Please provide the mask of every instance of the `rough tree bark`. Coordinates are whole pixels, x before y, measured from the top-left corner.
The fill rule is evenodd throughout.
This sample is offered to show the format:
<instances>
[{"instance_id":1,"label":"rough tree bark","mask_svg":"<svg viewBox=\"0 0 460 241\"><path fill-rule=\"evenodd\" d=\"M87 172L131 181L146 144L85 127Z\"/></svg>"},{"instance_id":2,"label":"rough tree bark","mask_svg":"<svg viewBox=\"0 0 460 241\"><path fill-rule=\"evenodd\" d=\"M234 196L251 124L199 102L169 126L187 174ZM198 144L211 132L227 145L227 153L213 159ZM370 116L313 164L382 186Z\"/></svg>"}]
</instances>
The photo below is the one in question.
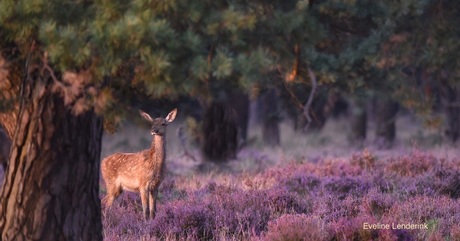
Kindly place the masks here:
<instances>
[{"instance_id":1,"label":"rough tree bark","mask_svg":"<svg viewBox=\"0 0 460 241\"><path fill-rule=\"evenodd\" d=\"M376 144L381 148L391 148L393 144L396 134L396 124L395 126L396 115L399 108L398 103L387 97L380 97L376 102L375 110L376 124Z\"/></svg>"},{"instance_id":2,"label":"rough tree bark","mask_svg":"<svg viewBox=\"0 0 460 241\"><path fill-rule=\"evenodd\" d=\"M14 135L8 169L0 196L0 222L1 240L102 240L102 231L100 201L99 196L99 161L101 148L102 126L102 119L92 111L86 111L78 115L74 115L64 101L60 94L52 91L52 80L37 69L28 78L24 78L21 99L21 105L15 122ZM3 119L2 115L0 121L4 125L12 119Z\"/></svg>"},{"instance_id":3,"label":"rough tree bark","mask_svg":"<svg viewBox=\"0 0 460 241\"><path fill-rule=\"evenodd\" d=\"M19 114L19 87L21 82L21 78L20 73L24 71L19 64L11 64L3 57L3 53L0 52L0 117L0 122L10 140L14 139L13 138L17 117L18 112Z\"/></svg>"},{"instance_id":4,"label":"rough tree bark","mask_svg":"<svg viewBox=\"0 0 460 241\"><path fill-rule=\"evenodd\" d=\"M204 141L202 150L205 157L210 161L219 162L223 162L236 157L237 147L237 124L235 111L230 107L222 103L214 101L208 107L204 116L203 125L203 133Z\"/></svg>"},{"instance_id":5,"label":"rough tree bark","mask_svg":"<svg viewBox=\"0 0 460 241\"><path fill-rule=\"evenodd\" d=\"M17 114L19 111L19 103L18 99L20 78L17 73L21 72L19 65L9 65L7 60L4 58L2 53L0 51L0 121L0 162L3 167L3 170L6 171L11 145L17 118ZM9 69L13 69L13 72L17 75L10 74Z\"/></svg>"}]
</instances>

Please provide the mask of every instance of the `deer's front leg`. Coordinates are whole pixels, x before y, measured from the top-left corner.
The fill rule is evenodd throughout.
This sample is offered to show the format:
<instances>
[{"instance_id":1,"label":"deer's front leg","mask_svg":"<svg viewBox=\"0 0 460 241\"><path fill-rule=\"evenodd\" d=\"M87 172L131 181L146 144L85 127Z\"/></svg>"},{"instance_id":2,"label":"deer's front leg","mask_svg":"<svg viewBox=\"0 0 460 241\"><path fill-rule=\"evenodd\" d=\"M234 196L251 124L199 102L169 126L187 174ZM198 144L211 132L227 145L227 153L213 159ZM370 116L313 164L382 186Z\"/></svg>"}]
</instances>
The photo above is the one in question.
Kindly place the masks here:
<instances>
[{"instance_id":1,"label":"deer's front leg","mask_svg":"<svg viewBox=\"0 0 460 241\"><path fill-rule=\"evenodd\" d=\"M143 210L144 217L147 221L149 212L148 203L148 190L146 189L140 189L140 193L142 206Z\"/></svg>"},{"instance_id":2,"label":"deer's front leg","mask_svg":"<svg viewBox=\"0 0 460 241\"><path fill-rule=\"evenodd\" d=\"M158 193L158 188L156 187L150 190L149 191L149 202L150 214L150 218L155 218L156 208L156 200Z\"/></svg>"}]
</instances>

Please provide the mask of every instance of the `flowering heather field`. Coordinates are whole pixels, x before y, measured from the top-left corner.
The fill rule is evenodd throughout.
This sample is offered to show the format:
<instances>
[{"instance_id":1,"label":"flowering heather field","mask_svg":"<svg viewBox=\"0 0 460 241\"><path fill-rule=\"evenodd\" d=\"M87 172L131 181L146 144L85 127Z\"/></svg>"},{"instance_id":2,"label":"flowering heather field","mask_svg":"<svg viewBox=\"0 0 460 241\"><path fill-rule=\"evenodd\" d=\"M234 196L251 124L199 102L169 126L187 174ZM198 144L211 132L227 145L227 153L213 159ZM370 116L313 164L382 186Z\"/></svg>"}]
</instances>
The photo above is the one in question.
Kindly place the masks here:
<instances>
[{"instance_id":1,"label":"flowering heather field","mask_svg":"<svg viewBox=\"0 0 460 241\"><path fill-rule=\"evenodd\" d=\"M124 192L110 209L103 209L104 236L106 240L306 240L460 240L460 162L458 148L439 142L439 131L428 132L408 118L398 118L397 125L400 129L395 146L392 150L376 150L370 142L365 144L370 150L353 149L348 146L346 136L347 122L328 122L321 133L307 136L294 132L289 125L282 125L282 146L278 148L266 148L258 142L240 152L237 159L221 166L196 162L185 156L177 143L174 131L168 132L168 153L166 178L160 187L156 219L145 222L142 217L140 199L137 194ZM145 131L134 128L124 128L115 136L105 136L103 156L118 151L134 151L148 147L149 143ZM106 191L101 180L101 198ZM257 129L253 127L250 135L257 136ZM199 155L190 147L191 152L199 160Z\"/></svg>"},{"instance_id":2,"label":"flowering heather field","mask_svg":"<svg viewBox=\"0 0 460 241\"><path fill-rule=\"evenodd\" d=\"M237 159L220 166L195 161L184 155L175 136L174 128L168 134L168 150L166 178L160 187L156 218L148 221L143 220L139 194L125 192L119 197L111 208L102 210L105 240L303 240L460 240L460 155L457 147L432 142L440 139L435 134L421 132L411 124L412 120L402 119L405 132L399 132L395 148L385 151L374 149L370 143L365 145L370 149L358 150L347 147L345 137L346 124L336 123L315 136L294 133L289 126L282 126L282 146L278 148L266 148L256 142L253 146L242 150ZM104 136L102 157L117 151L129 152L147 148L150 142L148 132L131 126L124 128L117 134ZM101 179L101 199L105 193L105 186ZM189 151L199 159L196 149L189 147ZM0 169L0 178L4 175Z\"/></svg>"},{"instance_id":3,"label":"flowering heather field","mask_svg":"<svg viewBox=\"0 0 460 241\"><path fill-rule=\"evenodd\" d=\"M339 158L308 160L294 160L285 165L275 165L257 173L235 173L223 170L185 176L169 174L161 187L156 219L145 222L142 218L140 200L136 194L125 193L111 209L103 211L104 236L106 240L282 240L460 240L460 160L439 158L420 151L394 157L380 158L365 150L344 159Z\"/></svg>"}]
</instances>

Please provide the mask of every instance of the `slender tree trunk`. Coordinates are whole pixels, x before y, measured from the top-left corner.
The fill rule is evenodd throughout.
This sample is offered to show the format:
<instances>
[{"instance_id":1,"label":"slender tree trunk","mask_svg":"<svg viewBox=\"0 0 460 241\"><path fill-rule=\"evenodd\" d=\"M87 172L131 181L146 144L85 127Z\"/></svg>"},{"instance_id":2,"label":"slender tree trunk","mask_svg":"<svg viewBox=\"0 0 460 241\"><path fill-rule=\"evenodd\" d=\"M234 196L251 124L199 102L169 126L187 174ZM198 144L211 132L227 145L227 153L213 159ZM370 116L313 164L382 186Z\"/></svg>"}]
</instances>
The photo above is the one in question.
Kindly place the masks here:
<instances>
[{"instance_id":1,"label":"slender tree trunk","mask_svg":"<svg viewBox=\"0 0 460 241\"><path fill-rule=\"evenodd\" d=\"M381 148L391 148L393 144L396 134L396 127L395 122L396 118L396 114L398 110L398 104L394 101L387 97L380 97L376 102L375 112L376 120L376 144Z\"/></svg>"},{"instance_id":2,"label":"slender tree trunk","mask_svg":"<svg viewBox=\"0 0 460 241\"><path fill-rule=\"evenodd\" d=\"M358 146L362 146L366 138L367 134L367 117L366 104L363 100L359 99L354 99L352 104L350 120L351 130L351 141L354 145Z\"/></svg>"},{"instance_id":3,"label":"slender tree trunk","mask_svg":"<svg viewBox=\"0 0 460 241\"><path fill-rule=\"evenodd\" d=\"M446 124L445 130L445 134L447 138L448 138L450 142L455 143L459 139L460 135L460 106L459 93L458 89L454 86L449 85L446 81L442 81L442 93L441 97L444 108Z\"/></svg>"},{"instance_id":4,"label":"slender tree trunk","mask_svg":"<svg viewBox=\"0 0 460 241\"><path fill-rule=\"evenodd\" d=\"M224 162L232 158L236 158L237 146L237 128L236 113L231 107L219 102L212 102L210 106L208 107L204 116L203 125L203 132L204 142L202 152L203 150L204 155L209 161Z\"/></svg>"},{"instance_id":5,"label":"slender tree trunk","mask_svg":"<svg viewBox=\"0 0 460 241\"><path fill-rule=\"evenodd\" d=\"M87 111L75 116L65 104L60 94L52 92L51 88L52 82L41 76L37 76L25 81L23 92L21 99L22 103L18 114L10 158L9 166L0 196L0 222L1 240L102 240L102 234L101 213L99 195L99 163L101 147L102 121L93 111Z\"/></svg>"},{"instance_id":6,"label":"slender tree trunk","mask_svg":"<svg viewBox=\"0 0 460 241\"><path fill-rule=\"evenodd\" d=\"M262 107L263 123L262 134L264 143L270 146L277 146L280 144L280 140L279 121L280 120L278 106L278 98L276 94L274 89L270 89L263 97Z\"/></svg>"},{"instance_id":7,"label":"slender tree trunk","mask_svg":"<svg viewBox=\"0 0 460 241\"><path fill-rule=\"evenodd\" d=\"M307 131L321 131L321 130L324 126L326 122L325 107L327 103L327 93L323 90L319 89L313 100L310 111L312 122L310 123ZM298 117L296 127L304 129L307 125L308 122L302 110L298 112Z\"/></svg>"},{"instance_id":8,"label":"slender tree trunk","mask_svg":"<svg viewBox=\"0 0 460 241\"><path fill-rule=\"evenodd\" d=\"M238 129L238 138L241 143L244 143L247 139L248 126L249 116L249 99L248 95L239 90L234 89L236 90L231 91L230 93L228 102L230 107L231 107L235 110Z\"/></svg>"}]
</instances>

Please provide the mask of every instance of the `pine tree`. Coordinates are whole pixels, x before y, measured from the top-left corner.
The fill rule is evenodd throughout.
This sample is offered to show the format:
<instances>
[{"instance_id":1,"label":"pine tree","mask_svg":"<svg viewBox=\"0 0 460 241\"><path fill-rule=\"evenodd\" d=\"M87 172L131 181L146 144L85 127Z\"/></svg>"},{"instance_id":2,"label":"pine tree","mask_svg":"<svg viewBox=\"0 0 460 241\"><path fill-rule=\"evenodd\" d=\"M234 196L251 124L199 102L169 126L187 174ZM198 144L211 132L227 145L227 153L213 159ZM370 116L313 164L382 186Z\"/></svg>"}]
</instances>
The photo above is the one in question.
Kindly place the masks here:
<instances>
[{"instance_id":1,"label":"pine tree","mask_svg":"<svg viewBox=\"0 0 460 241\"><path fill-rule=\"evenodd\" d=\"M397 11L405 14L397 24L393 33L382 45L381 50L374 60L374 67L388 71L388 81L395 89L395 98L401 101L402 105L410 109L423 118L427 127L432 128L437 128L441 126L442 120L434 111L442 106L444 110L444 117L445 133L450 141L454 142L459 138L460 129L458 124L460 110L457 103L459 76L457 56L460 51L458 40L460 29L458 25L460 6L459 1L446 1L421 1L415 4L407 4L404 9Z\"/></svg>"}]
</instances>

